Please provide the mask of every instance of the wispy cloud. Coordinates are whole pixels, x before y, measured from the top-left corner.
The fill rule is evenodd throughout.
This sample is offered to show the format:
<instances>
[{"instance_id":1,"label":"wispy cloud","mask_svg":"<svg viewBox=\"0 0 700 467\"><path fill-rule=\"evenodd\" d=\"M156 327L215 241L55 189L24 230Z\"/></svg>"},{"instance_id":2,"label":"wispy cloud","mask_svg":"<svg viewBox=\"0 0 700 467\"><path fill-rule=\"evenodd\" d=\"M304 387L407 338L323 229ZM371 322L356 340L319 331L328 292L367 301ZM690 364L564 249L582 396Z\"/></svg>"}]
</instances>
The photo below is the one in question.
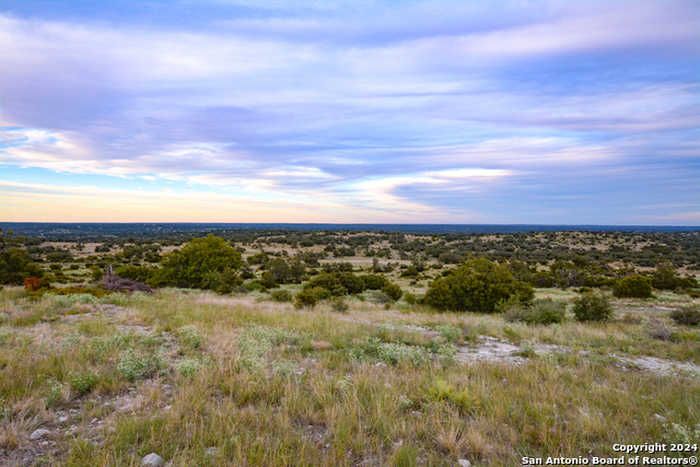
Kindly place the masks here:
<instances>
[{"instance_id":1,"label":"wispy cloud","mask_svg":"<svg viewBox=\"0 0 700 467\"><path fill-rule=\"evenodd\" d=\"M700 178L700 85L697 79L700 50L700 9L697 2L505 1L498 4L444 0L440 2L257 2L208 0L194 6L183 1L158 17L137 2L124 4L121 12L107 4L89 14L66 3L60 9L29 1L0 16L0 164L147 182L185 193L218 193L220 202L237 196L249 203L293 200L306 209L323 201L336 207L319 212L337 219L379 216L406 221L463 222L492 219L522 221L523 212L537 213L532 222L580 222L573 216L597 216L606 223L629 213L648 214L640 207L653 195L662 203L696 202L700 194L686 190L687 178ZM609 205L603 216L598 208L597 184L616 185L619 205ZM566 200L578 210L543 209L541 200ZM664 178L665 184L649 182L652 173ZM669 215L689 213L678 206Z\"/></svg>"}]
</instances>

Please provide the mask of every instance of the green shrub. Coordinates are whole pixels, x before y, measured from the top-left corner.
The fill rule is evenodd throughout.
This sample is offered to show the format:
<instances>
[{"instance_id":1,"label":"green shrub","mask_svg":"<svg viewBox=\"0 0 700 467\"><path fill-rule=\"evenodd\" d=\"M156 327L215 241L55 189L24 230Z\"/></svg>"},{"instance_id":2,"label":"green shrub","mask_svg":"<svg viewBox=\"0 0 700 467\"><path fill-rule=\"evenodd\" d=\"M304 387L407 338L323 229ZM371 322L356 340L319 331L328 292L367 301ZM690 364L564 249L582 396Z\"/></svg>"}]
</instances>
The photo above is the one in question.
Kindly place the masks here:
<instances>
[{"instance_id":1,"label":"green shrub","mask_svg":"<svg viewBox=\"0 0 700 467\"><path fill-rule=\"evenodd\" d=\"M267 263L267 270L263 275L263 280L267 287L271 288L278 284L300 282L305 269L302 263L298 261L292 261L291 267L285 260L280 258L277 258Z\"/></svg>"},{"instance_id":2,"label":"green shrub","mask_svg":"<svg viewBox=\"0 0 700 467\"><path fill-rule=\"evenodd\" d=\"M512 322L517 321L523 322L529 324L539 324L546 325L564 322L566 310L566 303L549 299L538 299L529 304L513 303L504 307L505 319Z\"/></svg>"},{"instance_id":3,"label":"green shrub","mask_svg":"<svg viewBox=\"0 0 700 467\"><path fill-rule=\"evenodd\" d=\"M644 276L637 274L633 274L620 279L614 283L613 294L617 297L642 298L648 298L652 296L652 283L650 279Z\"/></svg>"},{"instance_id":4,"label":"green shrub","mask_svg":"<svg viewBox=\"0 0 700 467\"><path fill-rule=\"evenodd\" d=\"M278 345L282 343L294 344L298 342L298 337L285 330L271 327L254 325L244 330L238 338L239 358L238 364L243 368L254 371L263 368L267 362L267 355L274 345Z\"/></svg>"},{"instance_id":5,"label":"green shrub","mask_svg":"<svg viewBox=\"0 0 700 467\"><path fill-rule=\"evenodd\" d=\"M235 277L234 272L242 266L241 253L223 239L210 234L206 237L193 239L182 248L171 252L164 256L161 267L150 282L155 285L169 285L188 288L210 289L214 290L227 286L231 283L231 277Z\"/></svg>"},{"instance_id":6,"label":"green shrub","mask_svg":"<svg viewBox=\"0 0 700 467\"><path fill-rule=\"evenodd\" d=\"M320 301L331 297L331 292L327 289L323 287L309 287L311 288L306 288L300 292L295 296L295 308L311 307L312 308Z\"/></svg>"},{"instance_id":7,"label":"green shrub","mask_svg":"<svg viewBox=\"0 0 700 467\"><path fill-rule=\"evenodd\" d=\"M178 362L175 366L178 373L182 376L186 378L190 378L198 373L202 366L200 361L196 359L185 359Z\"/></svg>"},{"instance_id":8,"label":"green shrub","mask_svg":"<svg viewBox=\"0 0 700 467\"><path fill-rule=\"evenodd\" d=\"M363 282L365 290L378 290L382 289L387 282L387 280L384 276L377 274L369 274L360 276L360 278Z\"/></svg>"},{"instance_id":9,"label":"green shrub","mask_svg":"<svg viewBox=\"0 0 700 467\"><path fill-rule=\"evenodd\" d=\"M356 360L363 361L369 358L375 358L392 365L405 364L410 364L418 366L428 361L430 354L426 348L419 346L414 346L396 342L384 342L380 339L376 337L368 337L362 340L354 342L354 346L348 349L348 355L351 359Z\"/></svg>"},{"instance_id":10,"label":"green shrub","mask_svg":"<svg viewBox=\"0 0 700 467\"><path fill-rule=\"evenodd\" d=\"M57 381L51 381L46 393L45 402L47 407L53 407L57 405L64 400L64 385Z\"/></svg>"},{"instance_id":11,"label":"green shrub","mask_svg":"<svg viewBox=\"0 0 700 467\"><path fill-rule=\"evenodd\" d=\"M462 332L459 328L446 324L442 324L444 325L439 325L434 328L440 335L442 337L449 342L458 342L462 340Z\"/></svg>"},{"instance_id":12,"label":"green shrub","mask_svg":"<svg viewBox=\"0 0 700 467\"><path fill-rule=\"evenodd\" d=\"M516 280L507 266L500 265L485 258L470 259L462 266L451 272L446 276L432 282L425 296L425 303L442 310L461 311L477 311L490 313L496 311L496 306L499 302L507 300L511 297L515 297L524 302L529 302L534 297L534 291L530 285Z\"/></svg>"},{"instance_id":13,"label":"green shrub","mask_svg":"<svg viewBox=\"0 0 700 467\"><path fill-rule=\"evenodd\" d=\"M573 313L578 321L608 321L612 316L612 307L608 298L601 294L585 293L575 299L573 303Z\"/></svg>"},{"instance_id":14,"label":"green shrub","mask_svg":"<svg viewBox=\"0 0 700 467\"><path fill-rule=\"evenodd\" d=\"M117 276L128 279L134 280L145 283L149 281L155 272L155 268L146 266L125 265L116 269L114 272Z\"/></svg>"},{"instance_id":15,"label":"green shrub","mask_svg":"<svg viewBox=\"0 0 700 467\"><path fill-rule=\"evenodd\" d=\"M409 292L405 292L403 296L404 299L407 304L412 305L418 303L418 298L413 294Z\"/></svg>"},{"instance_id":16,"label":"green shrub","mask_svg":"<svg viewBox=\"0 0 700 467\"><path fill-rule=\"evenodd\" d=\"M423 364L427 360L428 356L426 350L421 347L391 342L393 343L380 343L377 349L377 357L391 365L410 363L416 366Z\"/></svg>"},{"instance_id":17,"label":"green shrub","mask_svg":"<svg viewBox=\"0 0 700 467\"><path fill-rule=\"evenodd\" d=\"M78 396L81 396L90 392L96 385L99 379L98 375L90 371L84 371L77 373L73 373L69 375L69 382L72 390L77 393Z\"/></svg>"},{"instance_id":18,"label":"green shrub","mask_svg":"<svg viewBox=\"0 0 700 467\"><path fill-rule=\"evenodd\" d=\"M426 392L426 400L437 402L445 401L456 407L462 414L469 414L474 412L481 407L480 402L465 390L458 390L452 385L441 379L437 379L428 388Z\"/></svg>"},{"instance_id":19,"label":"green shrub","mask_svg":"<svg viewBox=\"0 0 700 467\"><path fill-rule=\"evenodd\" d=\"M179 327L177 334L179 339L182 344L191 349L199 349L202 345L202 339L197 328L193 325L186 325L180 328Z\"/></svg>"},{"instance_id":20,"label":"green shrub","mask_svg":"<svg viewBox=\"0 0 700 467\"><path fill-rule=\"evenodd\" d=\"M392 303L393 299L382 291L378 291L374 290L369 292L369 299L372 303L388 305Z\"/></svg>"},{"instance_id":21,"label":"green shrub","mask_svg":"<svg viewBox=\"0 0 700 467\"><path fill-rule=\"evenodd\" d=\"M0 252L0 284L8 284L21 285L26 277L42 277L42 271L40 267L32 262L31 256L23 249L12 247ZM2 238L2 232L0 232L0 245L3 245Z\"/></svg>"},{"instance_id":22,"label":"green shrub","mask_svg":"<svg viewBox=\"0 0 700 467\"><path fill-rule=\"evenodd\" d=\"M545 288L554 287L556 283L552 275L547 272L541 271L533 274L530 279L530 283L535 287Z\"/></svg>"},{"instance_id":23,"label":"green shrub","mask_svg":"<svg viewBox=\"0 0 700 467\"><path fill-rule=\"evenodd\" d=\"M344 287L340 279L340 274L336 273L322 273L311 279L305 287L305 289L314 288L322 288L330 292L334 296L340 296L348 294L348 289Z\"/></svg>"},{"instance_id":24,"label":"green shrub","mask_svg":"<svg viewBox=\"0 0 700 467\"><path fill-rule=\"evenodd\" d=\"M129 349L121 354L117 366L117 370L123 378L129 381L134 381L138 379L148 377L156 373L162 366L162 360L159 355L153 354L145 356L137 354L133 349Z\"/></svg>"},{"instance_id":25,"label":"green shrub","mask_svg":"<svg viewBox=\"0 0 700 467\"><path fill-rule=\"evenodd\" d=\"M273 300L277 302L290 302L293 298L292 294L289 290L281 289L275 289L270 292L270 295Z\"/></svg>"},{"instance_id":26,"label":"green shrub","mask_svg":"<svg viewBox=\"0 0 700 467\"><path fill-rule=\"evenodd\" d=\"M346 312L349 308L348 304L342 299L342 298L338 297L331 302L331 306L334 311L339 312Z\"/></svg>"},{"instance_id":27,"label":"green shrub","mask_svg":"<svg viewBox=\"0 0 700 467\"><path fill-rule=\"evenodd\" d=\"M227 268L222 271L208 271L203 275L201 287L207 289L212 290L219 294L229 294L233 292L235 288L241 284L241 280L234 270L230 268Z\"/></svg>"},{"instance_id":28,"label":"green shrub","mask_svg":"<svg viewBox=\"0 0 700 467\"><path fill-rule=\"evenodd\" d=\"M691 326L695 326L700 325L700 308L696 305L688 305L675 310L671 314L671 318L678 324Z\"/></svg>"},{"instance_id":29,"label":"green shrub","mask_svg":"<svg viewBox=\"0 0 700 467\"><path fill-rule=\"evenodd\" d=\"M97 298L102 298L115 292L98 287L94 287L72 286L73 287L52 288L48 288L45 292L56 295L64 295L68 296L83 295L89 294ZM84 299L89 301L91 299ZM80 298L75 300L81 300ZM86 302L80 302L83 303L88 303Z\"/></svg>"},{"instance_id":30,"label":"green shrub","mask_svg":"<svg viewBox=\"0 0 700 467\"><path fill-rule=\"evenodd\" d=\"M361 293L365 287L365 283L362 278L350 272L336 272L322 273L310 280L307 287L322 287L330 291L333 296L340 296L348 294L354 294Z\"/></svg>"},{"instance_id":31,"label":"green shrub","mask_svg":"<svg viewBox=\"0 0 700 467\"><path fill-rule=\"evenodd\" d=\"M88 304L95 305L99 303L99 301L96 297L91 294L85 293L75 293L77 294L63 295L59 295L47 294L47 297L51 297L52 301L58 306L64 308L68 308L76 304Z\"/></svg>"},{"instance_id":32,"label":"green shrub","mask_svg":"<svg viewBox=\"0 0 700 467\"><path fill-rule=\"evenodd\" d=\"M381 291L391 298L394 302L400 299L403 293L401 289L398 285L388 282L382 287Z\"/></svg>"},{"instance_id":33,"label":"green shrub","mask_svg":"<svg viewBox=\"0 0 700 467\"><path fill-rule=\"evenodd\" d=\"M652 286L657 289L664 290L674 290L680 288L692 288L697 287L697 281L694 276L681 277L671 263L665 263L658 265L652 276Z\"/></svg>"}]
</instances>

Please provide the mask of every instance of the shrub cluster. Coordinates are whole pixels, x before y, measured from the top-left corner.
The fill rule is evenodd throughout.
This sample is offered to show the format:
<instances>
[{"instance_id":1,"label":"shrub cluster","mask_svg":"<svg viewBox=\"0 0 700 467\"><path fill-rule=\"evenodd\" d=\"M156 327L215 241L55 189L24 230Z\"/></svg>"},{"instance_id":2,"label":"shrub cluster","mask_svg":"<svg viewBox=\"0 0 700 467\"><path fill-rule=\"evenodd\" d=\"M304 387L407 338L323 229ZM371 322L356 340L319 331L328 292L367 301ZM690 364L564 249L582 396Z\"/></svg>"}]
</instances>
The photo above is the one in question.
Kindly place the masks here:
<instances>
[{"instance_id":1,"label":"shrub cluster","mask_svg":"<svg viewBox=\"0 0 700 467\"><path fill-rule=\"evenodd\" d=\"M616 297L633 298L648 298L652 296L652 281L647 277L637 274L633 274L622 278L615 282L613 289L613 293Z\"/></svg>"},{"instance_id":2,"label":"shrub cluster","mask_svg":"<svg viewBox=\"0 0 700 467\"><path fill-rule=\"evenodd\" d=\"M425 296L425 303L442 310L461 311L472 311L492 313L496 311L496 305L513 297L524 303L531 301L534 296L534 291L530 285L516 279L506 265L501 265L485 258L477 258L470 260L444 277L433 281Z\"/></svg>"},{"instance_id":3,"label":"shrub cluster","mask_svg":"<svg viewBox=\"0 0 700 467\"><path fill-rule=\"evenodd\" d=\"M314 277L305 285L304 290L295 296L295 305L299 308L306 306L314 307L318 301L332 297L341 297L350 294L356 294L361 293L366 290L378 290L391 301L399 300L403 293L399 286L388 281L384 276L372 274L360 276L354 274L350 272L332 272L328 273L322 273Z\"/></svg>"},{"instance_id":4,"label":"shrub cluster","mask_svg":"<svg viewBox=\"0 0 700 467\"><path fill-rule=\"evenodd\" d=\"M697 281L694 276L680 277L671 263L664 263L659 265L658 265L651 279L653 287L660 290L673 290L681 288L687 288L691 289L697 287Z\"/></svg>"},{"instance_id":5,"label":"shrub cluster","mask_svg":"<svg viewBox=\"0 0 700 467\"><path fill-rule=\"evenodd\" d=\"M0 252L0 284L22 285L24 280L29 277L41 277L44 273L37 264L33 263L31 258L27 251L23 249L12 247Z\"/></svg>"}]
</instances>

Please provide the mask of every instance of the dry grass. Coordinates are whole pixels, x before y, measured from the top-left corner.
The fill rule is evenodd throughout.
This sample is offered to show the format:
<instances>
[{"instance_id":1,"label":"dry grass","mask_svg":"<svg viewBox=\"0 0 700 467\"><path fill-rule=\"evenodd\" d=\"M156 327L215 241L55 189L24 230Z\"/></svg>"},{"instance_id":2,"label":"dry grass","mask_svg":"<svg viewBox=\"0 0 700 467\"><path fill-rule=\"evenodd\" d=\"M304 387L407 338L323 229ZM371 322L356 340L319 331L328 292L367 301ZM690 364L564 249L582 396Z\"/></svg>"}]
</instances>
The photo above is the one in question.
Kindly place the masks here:
<instances>
[{"instance_id":1,"label":"dry grass","mask_svg":"<svg viewBox=\"0 0 700 467\"><path fill-rule=\"evenodd\" d=\"M0 463L43 462L53 465L138 465L145 454L156 452L175 465L455 465L458 458L467 458L475 465L517 465L521 456L609 456L614 442L679 441L657 415L689 429L700 422L700 379L690 375L666 376L625 368L608 356L613 353L629 357L650 356L700 364L697 330L675 327L663 309L687 299L666 294L660 302L619 302L615 305L640 319L619 319L605 325L579 324L570 319L560 325L545 327L507 323L499 316L471 314L440 314L401 302L390 309L353 298L347 313L334 313L327 304L303 311L256 296L224 297L202 292L165 289L154 295L111 296L75 315L50 298L32 303L16 289L0 291L1 307L39 317L35 323L7 318L0 325ZM556 344L571 350L527 358L522 366L503 362L459 364L439 353L451 345L476 345L482 335L524 344ZM646 330L650 320L661 320L682 338L656 339ZM52 431L45 446L28 438L32 430L42 426ZM68 422L58 422L62 414L71 414ZM558 295L546 289L538 295Z\"/></svg>"}]
</instances>

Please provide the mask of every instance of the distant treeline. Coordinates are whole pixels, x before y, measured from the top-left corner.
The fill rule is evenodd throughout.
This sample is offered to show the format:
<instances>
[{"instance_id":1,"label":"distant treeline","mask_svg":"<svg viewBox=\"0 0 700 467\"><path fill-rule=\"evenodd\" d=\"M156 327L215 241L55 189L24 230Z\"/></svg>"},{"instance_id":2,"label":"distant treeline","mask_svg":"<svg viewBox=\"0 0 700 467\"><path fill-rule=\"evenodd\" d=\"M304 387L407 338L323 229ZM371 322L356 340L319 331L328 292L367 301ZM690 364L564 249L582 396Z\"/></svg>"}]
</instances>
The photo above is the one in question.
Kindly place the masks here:
<instances>
[{"instance_id":1,"label":"distant treeline","mask_svg":"<svg viewBox=\"0 0 700 467\"><path fill-rule=\"evenodd\" d=\"M12 231L19 235L42 238L55 241L68 241L72 240L95 241L103 240L107 237L125 237L140 238L158 236L200 236L207 233L214 233L221 236L231 232L243 230L260 233L268 232L311 231L384 232L427 234L479 234L577 231L590 232L700 232L700 226L572 225L502 224L318 224L296 223L76 223L0 222L0 229Z\"/></svg>"}]
</instances>

